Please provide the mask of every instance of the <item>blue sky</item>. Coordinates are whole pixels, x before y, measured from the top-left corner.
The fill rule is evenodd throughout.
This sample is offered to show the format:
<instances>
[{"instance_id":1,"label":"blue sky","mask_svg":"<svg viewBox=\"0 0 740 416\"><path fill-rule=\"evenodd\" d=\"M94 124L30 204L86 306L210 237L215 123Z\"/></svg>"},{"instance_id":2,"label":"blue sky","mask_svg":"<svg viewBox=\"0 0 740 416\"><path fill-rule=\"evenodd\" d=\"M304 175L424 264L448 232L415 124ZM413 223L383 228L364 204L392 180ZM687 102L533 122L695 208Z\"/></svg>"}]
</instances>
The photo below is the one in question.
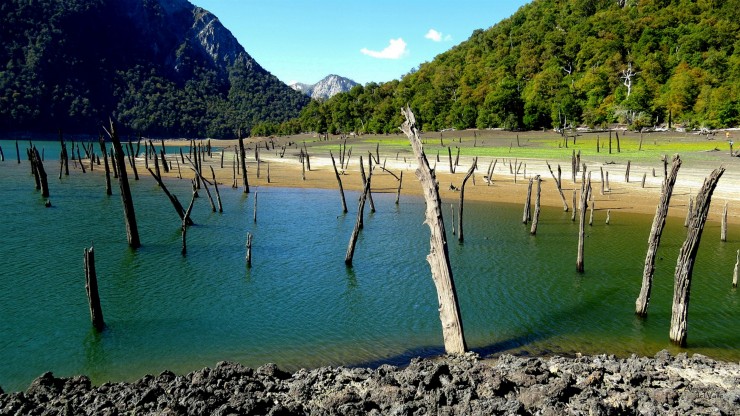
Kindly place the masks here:
<instances>
[{"instance_id":1,"label":"blue sky","mask_svg":"<svg viewBox=\"0 0 740 416\"><path fill-rule=\"evenodd\" d=\"M285 82L297 81L312 84L332 73L352 79L362 84L373 81L384 82L401 77L417 66L467 39L476 28L485 29L510 16L528 1L522 0L502 1L490 0L312 0L189 0L194 4L210 11L217 16L259 64Z\"/></svg>"}]
</instances>

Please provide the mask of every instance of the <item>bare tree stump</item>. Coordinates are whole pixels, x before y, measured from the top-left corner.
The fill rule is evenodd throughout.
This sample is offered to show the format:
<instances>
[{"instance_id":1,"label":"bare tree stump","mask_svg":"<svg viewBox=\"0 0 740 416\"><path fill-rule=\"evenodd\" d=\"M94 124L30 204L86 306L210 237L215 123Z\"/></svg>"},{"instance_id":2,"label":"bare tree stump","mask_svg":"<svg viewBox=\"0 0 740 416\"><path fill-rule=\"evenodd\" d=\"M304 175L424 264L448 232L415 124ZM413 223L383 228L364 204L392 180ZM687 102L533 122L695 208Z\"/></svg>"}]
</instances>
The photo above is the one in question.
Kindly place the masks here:
<instances>
[{"instance_id":1,"label":"bare tree stump","mask_svg":"<svg viewBox=\"0 0 740 416\"><path fill-rule=\"evenodd\" d=\"M258 198L257 197L258 195L256 191L254 196L255 196L253 204L253 222L256 223L257 221L257 202Z\"/></svg>"},{"instance_id":2,"label":"bare tree stump","mask_svg":"<svg viewBox=\"0 0 740 416\"><path fill-rule=\"evenodd\" d=\"M90 249L85 248L84 251L85 286L88 300L91 322L94 328L98 331L102 331L105 326L99 295L95 265L94 252L94 248L90 246Z\"/></svg>"},{"instance_id":3,"label":"bare tree stump","mask_svg":"<svg viewBox=\"0 0 740 416\"><path fill-rule=\"evenodd\" d=\"M445 350L449 354L463 354L467 348L464 336L464 330L452 272L449 259L448 247L446 239L440 199L437 181L425 155L419 138L414 116L409 107L401 110L406 120L401 127L402 131L408 136L419 166L416 170L416 174L422 185L426 203L426 222L430 229L430 253L427 257L430 266L438 297L440 317L442 326Z\"/></svg>"},{"instance_id":4,"label":"bare tree stump","mask_svg":"<svg viewBox=\"0 0 740 416\"><path fill-rule=\"evenodd\" d=\"M722 242L726 242L727 240L728 215L728 202L725 202L723 210L722 218L721 223L721 234L720 239Z\"/></svg>"},{"instance_id":5,"label":"bare tree stump","mask_svg":"<svg viewBox=\"0 0 740 416\"><path fill-rule=\"evenodd\" d=\"M126 226L127 240L130 247L135 249L141 246L138 230L134 207L126 170L123 149L113 122L111 119L110 124L110 130L108 133L111 139L113 146L115 158L114 166L117 166L120 191L122 203L124 207L124 217Z\"/></svg>"},{"instance_id":6,"label":"bare tree stump","mask_svg":"<svg viewBox=\"0 0 740 416\"><path fill-rule=\"evenodd\" d=\"M571 217L571 221L575 221L577 210L578 212L577 205L577 193L576 189L573 189L572 197L572 201L573 209Z\"/></svg>"},{"instance_id":7,"label":"bare tree stump","mask_svg":"<svg viewBox=\"0 0 740 416\"><path fill-rule=\"evenodd\" d=\"M248 268L251 268L252 264L252 247L253 235L249 232L247 233L246 250L246 264Z\"/></svg>"},{"instance_id":8,"label":"bare tree stump","mask_svg":"<svg viewBox=\"0 0 740 416\"><path fill-rule=\"evenodd\" d=\"M536 194L534 215L532 221L530 232L531 235L536 235L538 224L539 217L541 209L540 203L541 199L541 179L540 175L536 175L535 179L537 180L537 190Z\"/></svg>"},{"instance_id":9,"label":"bare tree stump","mask_svg":"<svg viewBox=\"0 0 740 416\"><path fill-rule=\"evenodd\" d=\"M732 284L733 288L737 288L738 284L738 276L740 272L740 250L737 250L737 256L735 265L734 269L733 278Z\"/></svg>"},{"instance_id":10,"label":"bare tree stump","mask_svg":"<svg viewBox=\"0 0 740 416\"><path fill-rule=\"evenodd\" d=\"M609 209L608 208L605 222L607 225L610 223L610 216L611 210Z\"/></svg>"},{"instance_id":11,"label":"bare tree stump","mask_svg":"<svg viewBox=\"0 0 740 416\"><path fill-rule=\"evenodd\" d=\"M458 240L461 244L464 241L463 230L464 191L466 183L471 176L472 176L474 171L477 166L477 156L473 162L471 166L463 180L460 189L459 209L458 222L458 228L459 232L458 236Z\"/></svg>"},{"instance_id":12,"label":"bare tree stump","mask_svg":"<svg viewBox=\"0 0 740 416\"><path fill-rule=\"evenodd\" d=\"M646 173L644 173L642 179L641 184L641 188L644 188L645 187L646 177Z\"/></svg>"},{"instance_id":13,"label":"bare tree stump","mask_svg":"<svg viewBox=\"0 0 740 416\"><path fill-rule=\"evenodd\" d=\"M724 166L716 169L706 178L702 187L697 194L695 214L691 220L685 241L680 250L675 271L674 291L671 321L670 338L673 343L682 346L686 346L687 332L687 317L693 268L700 241L709 210L712 194L720 178L725 170Z\"/></svg>"},{"instance_id":14,"label":"bare tree stump","mask_svg":"<svg viewBox=\"0 0 740 416\"><path fill-rule=\"evenodd\" d=\"M674 185L676 181L678 171L682 163L679 155L674 155L673 161L669 175L665 177L662 186L660 202L656 208L656 210L648 241L648 247L646 256L640 293L636 301L636 308L635 313L639 316L646 316L650 298L655 266L655 260L661 237L665 224Z\"/></svg>"},{"instance_id":15,"label":"bare tree stump","mask_svg":"<svg viewBox=\"0 0 740 416\"><path fill-rule=\"evenodd\" d=\"M631 163L632 162L628 160L627 163L625 175L625 183L629 183L629 178Z\"/></svg>"}]
</instances>

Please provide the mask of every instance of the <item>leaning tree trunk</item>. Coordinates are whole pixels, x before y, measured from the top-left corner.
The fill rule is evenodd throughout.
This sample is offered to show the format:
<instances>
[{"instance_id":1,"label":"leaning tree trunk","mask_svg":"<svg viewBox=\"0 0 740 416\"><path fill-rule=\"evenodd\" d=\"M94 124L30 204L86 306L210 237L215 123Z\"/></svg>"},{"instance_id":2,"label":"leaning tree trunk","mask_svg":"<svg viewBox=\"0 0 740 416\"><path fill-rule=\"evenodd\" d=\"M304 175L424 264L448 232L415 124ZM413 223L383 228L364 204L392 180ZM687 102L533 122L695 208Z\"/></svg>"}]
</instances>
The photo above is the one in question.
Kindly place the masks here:
<instances>
[{"instance_id":1,"label":"leaning tree trunk","mask_svg":"<svg viewBox=\"0 0 740 416\"><path fill-rule=\"evenodd\" d=\"M357 219L350 238L345 258L345 264L352 267L352 263L357 240L360 231L363 227L363 219L365 202L370 192L371 181L371 177L368 177L364 184L362 193L359 198ZM362 156L360 156L360 165L363 166Z\"/></svg>"},{"instance_id":2,"label":"leaning tree trunk","mask_svg":"<svg viewBox=\"0 0 740 416\"><path fill-rule=\"evenodd\" d=\"M463 180L460 189L459 211L458 220L458 229L459 231L458 236L458 240L461 244L464 240L463 231L463 217L464 191L466 183L473 173L477 166L477 156L473 162L471 166Z\"/></svg>"},{"instance_id":3,"label":"leaning tree trunk","mask_svg":"<svg viewBox=\"0 0 740 416\"><path fill-rule=\"evenodd\" d=\"M635 313L640 316L646 316L650 298L655 266L655 260L657 251L665 224L671 197L677 174L682 162L678 154L673 157L672 167L669 175L664 178L660 201L657 207L648 242L648 247L645 262L641 290L636 302L636 308Z\"/></svg>"},{"instance_id":4,"label":"leaning tree trunk","mask_svg":"<svg viewBox=\"0 0 740 416\"><path fill-rule=\"evenodd\" d=\"M550 162L545 161L551 174L553 178L562 201L563 205L564 212L567 212L569 209L567 202L562 189L562 184L560 179L556 177L549 163ZM558 164L558 168L560 168L559 166Z\"/></svg>"},{"instance_id":5,"label":"leaning tree trunk","mask_svg":"<svg viewBox=\"0 0 740 416\"><path fill-rule=\"evenodd\" d=\"M114 150L115 163L118 171L118 178L122 203L124 207L124 214L128 244L132 248L137 248L141 246L133 202L126 169L126 163L123 149L114 125L111 120L109 136L110 135Z\"/></svg>"},{"instance_id":6,"label":"leaning tree trunk","mask_svg":"<svg viewBox=\"0 0 740 416\"><path fill-rule=\"evenodd\" d=\"M342 204L343 212L346 213L348 212L342 183L341 178L337 169L336 165L335 160L331 151L330 150L330 155L332 162L336 178L338 183L341 199Z\"/></svg>"},{"instance_id":7,"label":"leaning tree trunk","mask_svg":"<svg viewBox=\"0 0 740 416\"><path fill-rule=\"evenodd\" d=\"M685 346L687 337L687 317L693 268L701 237L709 210L712 195L718 181L726 169L721 167L714 170L704 182L696 197L696 204L693 216L689 225L686 239L679 253L675 272L674 291L671 320L670 337L672 342L681 346Z\"/></svg>"},{"instance_id":8,"label":"leaning tree trunk","mask_svg":"<svg viewBox=\"0 0 740 416\"><path fill-rule=\"evenodd\" d=\"M464 331L449 256L438 186L438 183L425 155L419 138L414 115L408 106L401 110L406 120L401 127L402 131L408 136L419 166L415 172L422 185L426 204L425 221L430 229L430 252L427 258L430 266L438 297L440 317L442 326L445 350L449 354L463 354L467 348L464 336Z\"/></svg>"}]
</instances>

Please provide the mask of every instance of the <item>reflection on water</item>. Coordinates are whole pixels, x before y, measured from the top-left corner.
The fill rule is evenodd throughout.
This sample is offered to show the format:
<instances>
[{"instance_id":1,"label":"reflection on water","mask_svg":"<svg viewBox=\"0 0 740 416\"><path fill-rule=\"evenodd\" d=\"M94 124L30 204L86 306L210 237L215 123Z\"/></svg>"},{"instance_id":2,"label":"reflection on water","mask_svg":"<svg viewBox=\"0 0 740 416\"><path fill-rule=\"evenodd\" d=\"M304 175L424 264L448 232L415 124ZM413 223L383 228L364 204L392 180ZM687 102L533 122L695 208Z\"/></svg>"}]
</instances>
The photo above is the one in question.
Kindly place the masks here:
<instances>
[{"instance_id":1,"label":"reflection on water","mask_svg":"<svg viewBox=\"0 0 740 416\"><path fill-rule=\"evenodd\" d=\"M433 283L425 257L428 252L428 229L423 223L423 200L406 196L397 207L394 194L374 194L377 212L366 216L351 269L343 261L356 214L343 215L336 190L258 188L260 213L257 224L252 221L253 195L221 186L224 214L212 213L204 197L196 201L193 214L196 225L188 231L188 257L181 256L179 220L164 194L148 177L132 184L143 247L133 252L127 246L119 196L106 197L101 172L83 174L78 169L60 180L50 173L52 209L44 208L26 163L6 160L0 164L0 351L6 363L0 367L0 384L7 391L24 389L33 378L48 370L58 375L89 374L95 382L128 380L167 369L183 373L227 359L254 366L273 361L290 370L303 366L402 363L413 356L442 353L442 338ZM670 218L663 236L648 319L634 317L651 217L612 211L610 226L604 225L605 212L596 210L594 225L587 228L585 274L575 273L577 226L561 209L543 209L536 238L521 223L521 206L470 202L466 204L464 245L450 238L450 253L469 347L481 353L600 353L652 355L663 347L678 352L668 341L673 269L685 232L682 219ZM738 241L732 228L728 243L719 243L719 225L708 224L697 259L689 315L689 352L700 352L716 358L738 360L740 302L730 283ZM82 251L94 242L101 299L108 329L100 335L91 330L85 294ZM190 194L189 181L169 180L168 187L183 200ZM245 268L246 232L254 234L252 268ZM348 201L357 200L357 193L348 193ZM3 141L4 150L15 144Z\"/></svg>"}]
</instances>

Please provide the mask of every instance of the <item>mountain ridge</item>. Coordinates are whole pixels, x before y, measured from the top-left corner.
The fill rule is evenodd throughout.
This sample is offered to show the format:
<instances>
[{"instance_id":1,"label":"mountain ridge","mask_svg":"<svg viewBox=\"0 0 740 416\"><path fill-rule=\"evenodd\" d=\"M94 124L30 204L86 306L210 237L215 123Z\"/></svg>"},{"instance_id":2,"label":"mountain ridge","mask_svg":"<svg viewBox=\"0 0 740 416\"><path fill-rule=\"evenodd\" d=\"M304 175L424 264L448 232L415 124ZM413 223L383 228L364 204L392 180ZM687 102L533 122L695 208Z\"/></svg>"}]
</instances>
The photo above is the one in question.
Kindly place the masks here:
<instances>
[{"instance_id":1,"label":"mountain ridge","mask_svg":"<svg viewBox=\"0 0 740 416\"><path fill-rule=\"evenodd\" d=\"M330 74L314 84L308 84L297 82L289 84L290 87L297 91L301 92L314 99L327 99L332 97L337 94L351 90L355 86L359 84L351 79L334 74Z\"/></svg>"}]
</instances>

